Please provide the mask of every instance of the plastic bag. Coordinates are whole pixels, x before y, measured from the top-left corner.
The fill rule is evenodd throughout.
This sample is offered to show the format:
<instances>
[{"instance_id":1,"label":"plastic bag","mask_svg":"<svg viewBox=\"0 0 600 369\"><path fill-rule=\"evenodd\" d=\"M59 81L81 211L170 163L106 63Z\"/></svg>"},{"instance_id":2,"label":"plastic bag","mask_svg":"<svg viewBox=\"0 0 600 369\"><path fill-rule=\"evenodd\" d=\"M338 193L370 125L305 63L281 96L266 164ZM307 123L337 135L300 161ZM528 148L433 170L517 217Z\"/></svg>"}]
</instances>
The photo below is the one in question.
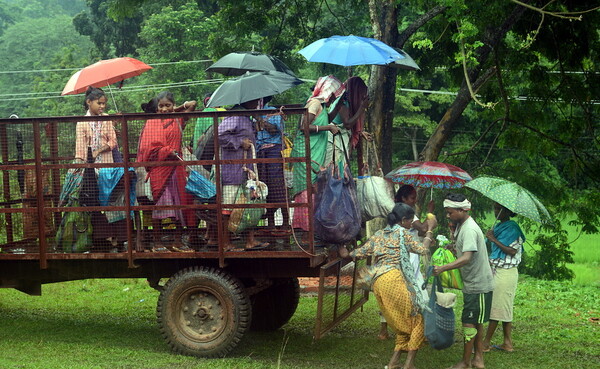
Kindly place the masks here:
<instances>
[{"instance_id":1,"label":"plastic bag","mask_svg":"<svg viewBox=\"0 0 600 369\"><path fill-rule=\"evenodd\" d=\"M216 195L216 188L215 184L197 171L192 170L189 174L185 188L186 191L194 195L199 201L204 202L213 202Z\"/></svg>"},{"instance_id":2,"label":"plastic bag","mask_svg":"<svg viewBox=\"0 0 600 369\"><path fill-rule=\"evenodd\" d=\"M315 198L314 227L317 236L323 241L336 244L342 244L352 242L360 231L361 223L361 216L356 193L356 187L348 167L344 165L343 176L340 176L340 170L338 165L334 163L330 163L328 167L320 172L317 177L317 189Z\"/></svg>"},{"instance_id":3,"label":"plastic bag","mask_svg":"<svg viewBox=\"0 0 600 369\"><path fill-rule=\"evenodd\" d=\"M395 204L394 199L394 193L393 184L384 179L380 163L377 156L377 150L373 141L366 141L365 151L364 170L363 175L357 178L357 196L361 210L363 220L368 221L375 218L386 217L392 210Z\"/></svg>"},{"instance_id":4,"label":"plastic bag","mask_svg":"<svg viewBox=\"0 0 600 369\"><path fill-rule=\"evenodd\" d=\"M89 250L93 243L92 234L91 212L79 211L77 212L65 212L56 235L56 243L58 248L64 252L74 252L81 253ZM74 207L79 207L79 202L73 199L68 205Z\"/></svg>"},{"instance_id":5,"label":"plastic bag","mask_svg":"<svg viewBox=\"0 0 600 369\"><path fill-rule=\"evenodd\" d=\"M267 185L263 182L259 181L257 168L254 163L254 171L246 169L249 179L239 186L236 195L235 204L253 204L266 203L266 198L268 194L268 190ZM236 208L231 212L228 224L228 230L234 233L239 233L247 229L257 226L262 217L266 212L266 208ZM256 158L254 147L252 145L252 157Z\"/></svg>"},{"instance_id":6,"label":"plastic bag","mask_svg":"<svg viewBox=\"0 0 600 369\"><path fill-rule=\"evenodd\" d=\"M440 350L450 347L454 342L455 319L454 310L450 307L444 307L437 303L437 293L433 292L444 292L440 283L440 278L437 276L433 278L432 286L432 293L429 302L429 307L431 311L423 310L423 315L425 322L425 336L430 346L435 349ZM432 273L433 267L429 267L427 274L429 277ZM427 288L425 283L423 289Z\"/></svg>"},{"instance_id":7,"label":"plastic bag","mask_svg":"<svg viewBox=\"0 0 600 369\"><path fill-rule=\"evenodd\" d=\"M439 275L441 286L448 288L461 289L463 288L463 284L461 276L459 269L453 269L444 272ZM433 254L431 258L431 266L439 266L447 264L456 260L456 258L451 251L440 246ZM429 280L432 282L432 279Z\"/></svg>"},{"instance_id":8,"label":"plastic bag","mask_svg":"<svg viewBox=\"0 0 600 369\"><path fill-rule=\"evenodd\" d=\"M395 204L393 198L393 193L391 185L388 181L381 177L373 176L360 176L357 180L357 197L360 205L362 218L366 221L380 217L386 217L392 210Z\"/></svg>"}]
</instances>

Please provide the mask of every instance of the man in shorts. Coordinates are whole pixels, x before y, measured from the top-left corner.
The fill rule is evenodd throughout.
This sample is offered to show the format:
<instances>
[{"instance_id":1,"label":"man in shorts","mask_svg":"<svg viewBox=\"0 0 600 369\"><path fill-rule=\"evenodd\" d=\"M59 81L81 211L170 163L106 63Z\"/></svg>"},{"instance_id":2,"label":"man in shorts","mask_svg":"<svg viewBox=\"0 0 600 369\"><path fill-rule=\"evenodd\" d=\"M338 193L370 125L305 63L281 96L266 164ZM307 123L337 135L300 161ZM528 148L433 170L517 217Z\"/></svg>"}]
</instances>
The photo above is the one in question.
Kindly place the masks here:
<instances>
[{"instance_id":1,"label":"man in shorts","mask_svg":"<svg viewBox=\"0 0 600 369\"><path fill-rule=\"evenodd\" d=\"M493 278L483 233L478 225L470 216L468 212L471 208L471 204L463 195L449 193L443 203L447 216L456 226L454 234L457 259L451 263L434 267L434 275L438 275L445 271L460 268L464 287L463 291L464 305L461 319L464 332L464 348L462 360L451 368L484 368L483 349L483 338L485 334L483 324L489 320L493 287ZM475 354L472 359L473 349Z\"/></svg>"}]
</instances>

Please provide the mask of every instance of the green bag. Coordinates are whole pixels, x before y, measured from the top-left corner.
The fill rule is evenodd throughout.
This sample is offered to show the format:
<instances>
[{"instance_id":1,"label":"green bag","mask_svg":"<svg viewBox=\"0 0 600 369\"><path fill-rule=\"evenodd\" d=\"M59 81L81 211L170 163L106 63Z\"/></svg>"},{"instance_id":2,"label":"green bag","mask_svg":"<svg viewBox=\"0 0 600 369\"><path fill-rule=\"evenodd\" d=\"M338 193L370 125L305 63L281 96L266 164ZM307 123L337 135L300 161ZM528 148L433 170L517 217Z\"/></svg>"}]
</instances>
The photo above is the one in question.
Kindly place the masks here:
<instances>
[{"instance_id":1,"label":"green bag","mask_svg":"<svg viewBox=\"0 0 600 369\"><path fill-rule=\"evenodd\" d=\"M62 220L56 235L56 242L58 249L68 253L82 253L89 250L93 243L92 234L92 229L91 214L88 212L65 212ZM75 200L72 200L68 206L79 207L79 202Z\"/></svg>"},{"instance_id":2,"label":"green bag","mask_svg":"<svg viewBox=\"0 0 600 369\"><path fill-rule=\"evenodd\" d=\"M238 234L249 228L256 227L264 214L265 214L266 210L265 208L237 208L232 210L228 224L229 231ZM253 204L266 203L265 199L248 199L246 188L246 182L237 189L235 204Z\"/></svg>"},{"instance_id":3,"label":"green bag","mask_svg":"<svg viewBox=\"0 0 600 369\"><path fill-rule=\"evenodd\" d=\"M463 284L459 268L443 272L438 276L442 286L448 288L461 289L463 288ZM449 250L442 247L439 247L433 254L431 258L431 265L435 266L439 266L447 264L456 260L456 258L453 253ZM433 276L429 280L430 283L433 283Z\"/></svg>"}]
</instances>

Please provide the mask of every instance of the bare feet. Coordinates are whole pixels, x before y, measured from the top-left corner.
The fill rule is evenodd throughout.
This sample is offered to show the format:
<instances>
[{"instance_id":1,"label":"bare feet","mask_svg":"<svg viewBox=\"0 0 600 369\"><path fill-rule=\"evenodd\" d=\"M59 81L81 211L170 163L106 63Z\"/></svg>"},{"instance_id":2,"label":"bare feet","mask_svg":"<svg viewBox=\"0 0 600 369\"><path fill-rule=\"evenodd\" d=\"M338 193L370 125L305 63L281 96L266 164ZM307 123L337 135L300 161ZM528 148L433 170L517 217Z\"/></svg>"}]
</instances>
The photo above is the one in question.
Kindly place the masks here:
<instances>
[{"instance_id":1,"label":"bare feet","mask_svg":"<svg viewBox=\"0 0 600 369\"><path fill-rule=\"evenodd\" d=\"M502 345L495 345L491 346L491 348L502 351L509 352L513 352L514 350L515 349L511 346L504 344L500 344Z\"/></svg>"},{"instance_id":2,"label":"bare feet","mask_svg":"<svg viewBox=\"0 0 600 369\"><path fill-rule=\"evenodd\" d=\"M461 361L461 362L458 363L448 368L449 369L470 369L471 367L471 366Z\"/></svg>"},{"instance_id":3,"label":"bare feet","mask_svg":"<svg viewBox=\"0 0 600 369\"><path fill-rule=\"evenodd\" d=\"M379 333L377 337L380 340L385 340L389 339L389 335L386 331L385 333Z\"/></svg>"},{"instance_id":4,"label":"bare feet","mask_svg":"<svg viewBox=\"0 0 600 369\"><path fill-rule=\"evenodd\" d=\"M269 246L271 244L267 242L262 242L254 240L252 242L246 243L245 248L247 250L258 250L263 249Z\"/></svg>"},{"instance_id":5,"label":"bare feet","mask_svg":"<svg viewBox=\"0 0 600 369\"><path fill-rule=\"evenodd\" d=\"M346 247L344 246L339 246L338 249L338 254L340 258L347 258L349 255L349 253Z\"/></svg>"}]
</instances>

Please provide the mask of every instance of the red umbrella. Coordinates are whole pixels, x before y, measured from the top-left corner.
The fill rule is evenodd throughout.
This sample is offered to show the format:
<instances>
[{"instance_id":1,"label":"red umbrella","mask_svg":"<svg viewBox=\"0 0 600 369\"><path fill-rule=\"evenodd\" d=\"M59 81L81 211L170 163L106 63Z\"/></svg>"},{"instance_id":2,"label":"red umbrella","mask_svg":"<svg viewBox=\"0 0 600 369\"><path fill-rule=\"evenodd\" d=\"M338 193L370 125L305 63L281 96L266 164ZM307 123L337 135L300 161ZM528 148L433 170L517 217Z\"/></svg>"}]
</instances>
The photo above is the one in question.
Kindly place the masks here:
<instances>
[{"instance_id":1,"label":"red umbrella","mask_svg":"<svg viewBox=\"0 0 600 369\"><path fill-rule=\"evenodd\" d=\"M459 188L463 186L465 182L469 181L473 178L465 171L457 166L439 162L428 161L426 162L414 162L405 165L388 173L385 178L394 182L412 185L416 187L444 189L448 189Z\"/></svg>"},{"instance_id":2,"label":"red umbrella","mask_svg":"<svg viewBox=\"0 0 600 369\"><path fill-rule=\"evenodd\" d=\"M107 60L102 60L86 67L77 72L71 77L62 91L61 95L84 93L89 86L98 87L103 87L139 75L152 68L148 65L136 59L128 57L121 57Z\"/></svg>"}]
</instances>

